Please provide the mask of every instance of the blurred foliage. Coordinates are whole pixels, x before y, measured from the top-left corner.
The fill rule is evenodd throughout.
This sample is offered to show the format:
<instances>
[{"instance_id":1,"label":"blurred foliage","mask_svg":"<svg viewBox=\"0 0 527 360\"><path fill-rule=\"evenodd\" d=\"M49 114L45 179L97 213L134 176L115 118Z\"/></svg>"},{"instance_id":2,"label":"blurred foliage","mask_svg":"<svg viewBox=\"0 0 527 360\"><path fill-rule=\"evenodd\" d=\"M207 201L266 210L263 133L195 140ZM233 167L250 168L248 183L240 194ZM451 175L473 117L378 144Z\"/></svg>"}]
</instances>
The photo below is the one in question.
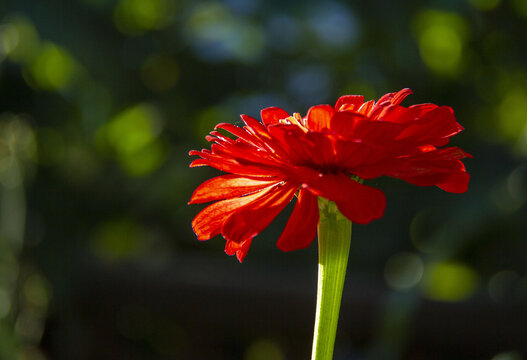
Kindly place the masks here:
<instances>
[{"instance_id":1,"label":"blurred foliage","mask_svg":"<svg viewBox=\"0 0 527 360\"><path fill-rule=\"evenodd\" d=\"M223 255L223 240L217 237L205 244L196 241L189 224L200 207L185 205L193 189L203 180L218 173L210 169L188 169L188 150L207 146L204 137L219 121L240 124L239 113L257 116L261 107L278 106L305 114L310 105L332 102L342 94L364 94L368 99L409 86L415 93L404 104L431 102L452 106L466 131L452 140L475 156L465 163L473 178L468 193L453 196L436 189L418 189L394 180L382 179L374 183L387 193L388 207L384 219L367 226L355 226L349 271L383 285L388 293L384 308L379 310L379 324L370 345L345 344L336 352L358 351L367 359L395 359L401 357L411 321L422 301L463 304L480 298L494 306L527 301L527 70L527 2L522 0L487 0L403 2L284 1L238 0L183 1L157 0L86 0L68 1L6 0L0 7L0 359L63 359L77 356L65 349L93 347L98 330L82 328L76 301L85 279L102 267L112 274L131 263L139 273L153 267L165 269L185 258L196 259L188 284L208 276L199 269L210 258L225 264L236 261ZM124 349L115 358L132 358L122 354L132 351L136 358L180 358L190 338L184 325L158 320L144 306L124 304L100 329L113 325L123 337L111 343ZM260 267L314 270L316 248L283 255L273 246L286 217L282 216L256 240L246 261ZM261 333L235 346L223 345L225 358L293 358L291 347L276 334ZM493 359L522 359L521 349L497 348ZM220 333L207 335L228 340L229 324L224 324ZM269 274L266 281L280 283L279 277ZM50 339L65 335L60 347ZM147 280L137 278L138 288Z\"/></svg>"}]
</instances>

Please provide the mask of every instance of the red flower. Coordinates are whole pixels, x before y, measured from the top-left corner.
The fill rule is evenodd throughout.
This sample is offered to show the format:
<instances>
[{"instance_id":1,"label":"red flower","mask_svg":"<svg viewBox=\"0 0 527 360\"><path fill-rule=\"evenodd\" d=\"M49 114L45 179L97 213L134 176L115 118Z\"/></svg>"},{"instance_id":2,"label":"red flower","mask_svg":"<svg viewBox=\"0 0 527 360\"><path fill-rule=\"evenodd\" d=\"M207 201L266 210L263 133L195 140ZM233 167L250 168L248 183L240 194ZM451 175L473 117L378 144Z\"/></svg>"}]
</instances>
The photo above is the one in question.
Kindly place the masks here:
<instances>
[{"instance_id":1,"label":"red flower","mask_svg":"<svg viewBox=\"0 0 527 360\"><path fill-rule=\"evenodd\" d=\"M447 192L460 193L467 191L469 175L460 159L471 156L457 147L438 148L449 143L449 138L463 130L456 120L451 107L428 104L413 105L407 108L399 105L412 90L404 89L398 92L386 94L377 101L364 102L364 96L349 95L340 97L335 106L321 105L311 107L303 119L297 112L292 116L280 108L272 107L261 110L262 123L247 115L240 115L245 124L243 128L224 123L216 126L235 135L235 141L214 130L206 139L212 143L211 150L191 151L190 155L201 157L192 162L191 167L207 165L228 173L206 181L195 190L189 203L217 201L200 212L193 221L192 226L199 240L207 240L221 233L226 240L225 253L238 256L240 263L247 253L253 238L271 223L296 194L298 198L291 216L277 243L280 250L289 251L307 247L315 237L319 218L317 197L321 196L335 202L340 212L352 222L365 224L381 217L385 209L385 195L378 189L362 184L362 180L372 179L384 175L394 177L419 186L436 185Z\"/></svg>"}]
</instances>

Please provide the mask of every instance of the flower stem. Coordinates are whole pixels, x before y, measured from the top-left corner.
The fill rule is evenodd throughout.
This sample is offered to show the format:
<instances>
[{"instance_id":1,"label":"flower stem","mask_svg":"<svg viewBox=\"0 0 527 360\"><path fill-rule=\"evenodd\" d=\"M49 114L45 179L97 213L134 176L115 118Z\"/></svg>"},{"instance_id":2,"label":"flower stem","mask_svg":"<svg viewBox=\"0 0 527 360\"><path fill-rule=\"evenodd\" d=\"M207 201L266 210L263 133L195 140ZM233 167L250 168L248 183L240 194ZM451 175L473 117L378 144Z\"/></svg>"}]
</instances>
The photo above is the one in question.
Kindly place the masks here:
<instances>
[{"instance_id":1,"label":"flower stem","mask_svg":"<svg viewBox=\"0 0 527 360\"><path fill-rule=\"evenodd\" d=\"M344 282L345 278L351 239L351 222L341 214L335 203L323 198L319 197L319 208L320 218L318 228L319 257L318 274L317 304L312 354L312 360L332 360Z\"/></svg>"}]
</instances>

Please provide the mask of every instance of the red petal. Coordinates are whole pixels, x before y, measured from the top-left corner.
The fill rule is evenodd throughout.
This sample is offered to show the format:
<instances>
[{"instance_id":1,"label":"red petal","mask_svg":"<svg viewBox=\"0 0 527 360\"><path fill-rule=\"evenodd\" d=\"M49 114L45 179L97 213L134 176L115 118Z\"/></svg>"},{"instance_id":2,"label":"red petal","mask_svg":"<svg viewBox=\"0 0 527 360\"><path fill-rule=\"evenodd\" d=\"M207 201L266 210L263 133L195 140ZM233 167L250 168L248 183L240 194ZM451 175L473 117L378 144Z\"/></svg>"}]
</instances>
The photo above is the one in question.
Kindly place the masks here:
<instances>
[{"instance_id":1,"label":"red petal","mask_svg":"<svg viewBox=\"0 0 527 360\"><path fill-rule=\"evenodd\" d=\"M333 116L335 112L334 107L327 105L318 105L310 108L307 115L306 127L312 131L320 131L330 128L330 121Z\"/></svg>"},{"instance_id":2,"label":"red petal","mask_svg":"<svg viewBox=\"0 0 527 360\"><path fill-rule=\"evenodd\" d=\"M224 140L227 138L221 138L210 135L206 135L205 138L207 141L215 143L221 145L225 145L232 144L232 140L228 141Z\"/></svg>"},{"instance_id":3,"label":"red petal","mask_svg":"<svg viewBox=\"0 0 527 360\"><path fill-rule=\"evenodd\" d=\"M331 118L330 125L330 129L344 138L351 140L357 140L361 142L370 142L377 145L377 147L388 145L388 141L394 142L392 141L399 133L405 129L404 125L383 121L373 121L367 115L356 113L349 111L340 111Z\"/></svg>"},{"instance_id":4,"label":"red petal","mask_svg":"<svg viewBox=\"0 0 527 360\"><path fill-rule=\"evenodd\" d=\"M227 137L223 136L224 135L217 131L211 131L210 134L211 135L221 139L225 141L224 142L228 143L232 143L235 141Z\"/></svg>"},{"instance_id":5,"label":"red petal","mask_svg":"<svg viewBox=\"0 0 527 360\"><path fill-rule=\"evenodd\" d=\"M268 127L269 132L275 141L279 146L287 162L298 163L310 158L309 153L304 145L303 138L305 137L305 133L296 125L286 124L276 124Z\"/></svg>"},{"instance_id":6,"label":"red petal","mask_svg":"<svg viewBox=\"0 0 527 360\"><path fill-rule=\"evenodd\" d=\"M242 263L244 258L246 255L249 249L252 242L252 238L249 238L239 243L232 241L227 241L226 243L225 250L226 254L231 256L235 254L240 263Z\"/></svg>"},{"instance_id":7,"label":"red petal","mask_svg":"<svg viewBox=\"0 0 527 360\"><path fill-rule=\"evenodd\" d=\"M369 122L369 119L365 115L348 111L337 112L330 120L330 129L335 132L344 137L353 137L358 138L362 134L356 134L355 132L359 126L360 127L362 122Z\"/></svg>"},{"instance_id":8,"label":"red petal","mask_svg":"<svg viewBox=\"0 0 527 360\"><path fill-rule=\"evenodd\" d=\"M337 111L341 110L341 109L343 105L347 105L345 110L350 110L350 108L355 108L361 106L364 101L364 96L360 95L344 95L346 96L341 96L337 101L335 106L335 110Z\"/></svg>"},{"instance_id":9,"label":"red petal","mask_svg":"<svg viewBox=\"0 0 527 360\"><path fill-rule=\"evenodd\" d=\"M406 88L399 91L392 97L391 102L391 103L395 105L399 105L406 97L412 94L413 94L412 90L408 88Z\"/></svg>"},{"instance_id":10,"label":"red petal","mask_svg":"<svg viewBox=\"0 0 527 360\"><path fill-rule=\"evenodd\" d=\"M336 163L339 164L340 168L348 170L351 173L353 173L354 168L369 163L378 161L379 157L382 159L386 156L386 152L380 150L376 147L370 146L368 143L358 142L342 139L338 139L335 144L336 159Z\"/></svg>"},{"instance_id":11,"label":"red petal","mask_svg":"<svg viewBox=\"0 0 527 360\"><path fill-rule=\"evenodd\" d=\"M207 240L219 234L223 224L235 211L252 202L255 202L259 199L266 196L274 187L269 187L271 188L247 196L231 199L219 201L210 205L201 211L194 219L192 223L193 229L199 240Z\"/></svg>"},{"instance_id":12,"label":"red petal","mask_svg":"<svg viewBox=\"0 0 527 360\"><path fill-rule=\"evenodd\" d=\"M407 96L412 94L413 93L410 88L405 88L401 90L400 91L386 94L381 97L377 102L380 106L381 106L385 105L382 103L388 102L391 104L395 105L399 105Z\"/></svg>"},{"instance_id":13,"label":"red petal","mask_svg":"<svg viewBox=\"0 0 527 360\"><path fill-rule=\"evenodd\" d=\"M269 125L279 123L279 120L281 120L289 117L290 115L284 110L280 108L276 107L269 107L262 110L261 111L261 116L262 120L265 125Z\"/></svg>"},{"instance_id":14,"label":"red petal","mask_svg":"<svg viewBox=\"0 0 527 360\"><path fill-rule=\"evenodd\" d=\"M448 180L442 183L436 185L445 191L453 193L465 193L468 189L468 184L470 179L470 175L466 172L464 164L460 161L458 161L458 171L452 172Z\"/></svg>"},{"instance_id":15,"label":"red petal","mask_svg":"<svg viewBox=\"0 0 527 360\"><path fill-rule=\"evenodd\" d=\"M386 198L383 192L375 188L356 183L362 187L356 190L355 194L350 201L337 201L336 203L340 212L352 222L360 224L367 224L374 220L381 218L384 213L386 205Z\"/></svg>"},{"instance_id":16,"label":"red petal","mask_svg":"<svg viewBox=\"0 0 527 360\"><path fill-rule=\"evenodd\" d=\"M418 120L422 117L427 113L439 107L434 104L424 103L426 104L421 104L413 105L407 108L399 106L393 111L384 120L392 122L396 122L400 123L411 122Z\"/></svg>"},{"instance_id":17,"label":"red petal","mask_svg":"<svg viewBox=\"0 0 527 360\"><path fill-rule=\"evenodd\" d=\"M232 158L214 154L205 153L201 152L199 155L203 159L198 159L191 163L191 167L207 165L225 172L251 178L256 177L264 177L277 176L282 173L278 170L261 164L245 165Z\"/></svg>"},{"instance_id":18,"label":"red petal","mask_svg":"<svg viewBox=\"0 0 527 360\"><path fill-rule=\"evenodd\" d=\"M381 97L374 106L373 111L369 115L373 118L378 120L386 117L393 112L397 112L400 107L399 105L408 95L412 94L412 90L406 88L394 93L389 93Z\"/></svg>"},{"instance_id":19,"label":"red petal","mask_svg":"<svg viewBox=\"0 0 527 360\"><path fill-rule=\"evenodd\" d=\"M375 102L372 100L369 101L361 105L360 108L356 111L360 113L368 116L370 112L374 106Z\"/></svg>"},{"instance_id":20,"label":"red petal","mask_svg":"<svg viewBox=\"0 0 527 360\"><path fill-rule=\"evenodd\" d=\"M432 144L438 146L444 145L447 141L446 139L462 131L463 129L457 122L452 108L445 106L441 106L426 113L413 121L405 121L409 126L398 135L396 139L401 140Z\"/></svg>"},{"instance_id":21,"label":"red petal","mask_svg":"<svg viewBox=\"0 0 527 360\"><path fill-rule=\"evenodd\" d=\"M196 203L201 203L237 197L252 193L275 184L281 180L263 180L251 179L236 175L223 175L208 180L201 184L193 193L189 204Z\"/></svg>"},{"instance_id":22,"label":"red petal","mask_svg":"<svg viewBox=\"0 0 527 360\"><path fill-rule=\"evenodd\" d=\"M226 123L221 123L217 125L216 124L215 129L222 129L227 131L250 144L251 144L256 147L259 147L260 143L259 139L255 138L254 134L249 133L245 130L232 124Z\"/></svg>"},{"instance_id":23,"label":"red petal","mask_svg":"<svg viewBox=\"0 0 527 360\"><path fill-rule=\"evenodd\" d=\"M303 168L296 171L301 172L304 179L304 187L311 191L315 195L324 197L335 202L340 211L351 221L361 224L365 224L379 218L383 215L386 203L385 195L378 189L361 184L351 179L347 175L341 174L328 174L318 173L310 169Z\"/></svg>"},{"instance_id":24,"label":"red petal","mask_svg":"<svg viewBox=\"0 0 527 360\"><path fill-rule=\"evenodd\" d=\"M264 125L254 118L250 116L242 114L240 116L242 120L246 124L247 128L255 134L267 139L269 136Z\"/></svg>"},{"instance_id":25,"label":"red petal","mask_svg":"<svg viewBox=\"0 0 527 360\"><path fill-rule=\"evenodd\" d=\"M233 241L240 244L244 241L251 239L266 228L270 223L283 209L288 203L294 195L298 187L287 184L282 186L275 186L268 192L257 200L249 203L245 206L232 214L224 223L221 229L221 232L227 241ZM245 254L240 254L242 259Z\"/></svg>"},{"instance_id":26,"label":"red petal","mask_svg":"<svg viewBox=\"0 0 527 360\"><path fill-rule=\"evenodd\" d=\"M286 226L277 243L277 247L284 251L291 251L308 247L316 236L319 217L318 202L317 197L312 194L308 191L301 189L299 192L298 199L296 204Z\"/></svg>"},{"instance_id":27,"label":"red petal","mask_svg":"<svg viewBox=\"0 0 527 360\"><path fill-rule=\"evenodd\" d=\"M244 121L246 125L245 129L246 129L253 134L260 140L261 148L280 155L284 157L284 155L280 148L276 146L274 139L270 135L266 127L261 123L255 119L249 116L245 115L241 115L242 120Z\"/></svg>"},{"instance_id":28,"label":"red petal","mask_svg":"<svg viewBox=\"0 0 527 360\"><path fill-rule=\"evenodd\" d=\"M213 154L223 158L236 160L239 163L258 166L262 166L266 168L272 167L270 168L276 167L277 161L270 156L269 152L259 149L249 145L244 142L238 142L234 144L222 146L218 144L212 144L211 147Z\"/></svg>"},{"instance_id":29,"label":"red petal","mask_svg":"<svg viewBox=\"0 0 527 360\"><path fill-rule=\"evenodd\" d=\"M349 129L343 130L349 139L358 139L363 142L366 142L378 148L386 147L391 152L393 148L394 139L400 132L404 130L407 125L398 124L384 121L373 121L368 117L361 114L355 114L352 121L349 125Z\"/></svg>"},{"instance_id":30,"label":"red petal","mask_svg":"<svg viewBox=\"0 0 527 360\"><path fill-rule=\"evenodd\" d=\"M209 166L209 161L202 159L197 159L193 161L192 161L189 167L194 167Z\"/></svg>"},{"instance_id":31,"label":"red petal","mask_svg":"<svg viewBox=\"0 0 527 360\"><path fill-rule=\"evenodd\" d=\"M280 144L280 148L286 151L288 155L287 162L302 165L316 165L322 167L330 166L335 164L336 160L333 143L336 141L337 137L335 134L324 132L311 132L305 133L296 125L281 124L269 126L269 131L275 140Z\"/></svg>"},{"instance_id":32,"label":"red petal","mask_svg":"<svg viewBox=\"0 0 527 360\"><path fill-rule=\"evenodd\" d=\"M431 186L445 183L445 187L454 173L462 171L462 163L458 160L471 156L461 149L456 147L448 147L450 148L439 149L416 154L404 157L392 158L372 165L359 167L353 170L356 175L367 179L385 175L401 179L415 185L422 186Z\"/></svg>"}]
</instances>

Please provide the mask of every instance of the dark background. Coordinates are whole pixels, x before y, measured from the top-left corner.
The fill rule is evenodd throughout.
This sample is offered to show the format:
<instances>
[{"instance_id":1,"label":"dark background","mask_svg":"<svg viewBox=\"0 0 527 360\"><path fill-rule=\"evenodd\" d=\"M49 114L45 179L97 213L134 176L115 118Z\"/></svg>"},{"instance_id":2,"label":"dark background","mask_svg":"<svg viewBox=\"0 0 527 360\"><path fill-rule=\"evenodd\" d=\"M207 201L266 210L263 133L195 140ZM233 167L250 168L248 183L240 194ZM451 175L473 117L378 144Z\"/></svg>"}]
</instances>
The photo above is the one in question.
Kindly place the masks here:
<instances>
[{"instance_id":1,"label":"dark background","mask_svg":"<svg viewBox=\"0 0 527 360\"><path fill-rule=\"evenodd\" d=\"M223 253L224 241L220 236L202 244L196 240L189 223L203 206L186 206L194 187L219 173L209 168L189 169L188 150L207 147L204 137L219 121L240 124L239 113L258 116L260 109L272 105L305 114L310 105L333 103L342 94L363 94L369 99L409 86L416 94L406 99L404 105L427 102L452 106L465 131L451 141L475 156L465 164L472 177L468 192L460 195L383 178L368 182L386 192L388 203L384 218L365 226L355 226L334 359L468 359L527 360L527 2L522 0L412 1L275 1L253 0L198 1L142 0L6 0L0 3L0 358L32 360L55 359L308 359L310 354L316 291L316 247L284 254L274 246L290 208L256 239L243 265Z\"/></svg>"}]
</instances>

